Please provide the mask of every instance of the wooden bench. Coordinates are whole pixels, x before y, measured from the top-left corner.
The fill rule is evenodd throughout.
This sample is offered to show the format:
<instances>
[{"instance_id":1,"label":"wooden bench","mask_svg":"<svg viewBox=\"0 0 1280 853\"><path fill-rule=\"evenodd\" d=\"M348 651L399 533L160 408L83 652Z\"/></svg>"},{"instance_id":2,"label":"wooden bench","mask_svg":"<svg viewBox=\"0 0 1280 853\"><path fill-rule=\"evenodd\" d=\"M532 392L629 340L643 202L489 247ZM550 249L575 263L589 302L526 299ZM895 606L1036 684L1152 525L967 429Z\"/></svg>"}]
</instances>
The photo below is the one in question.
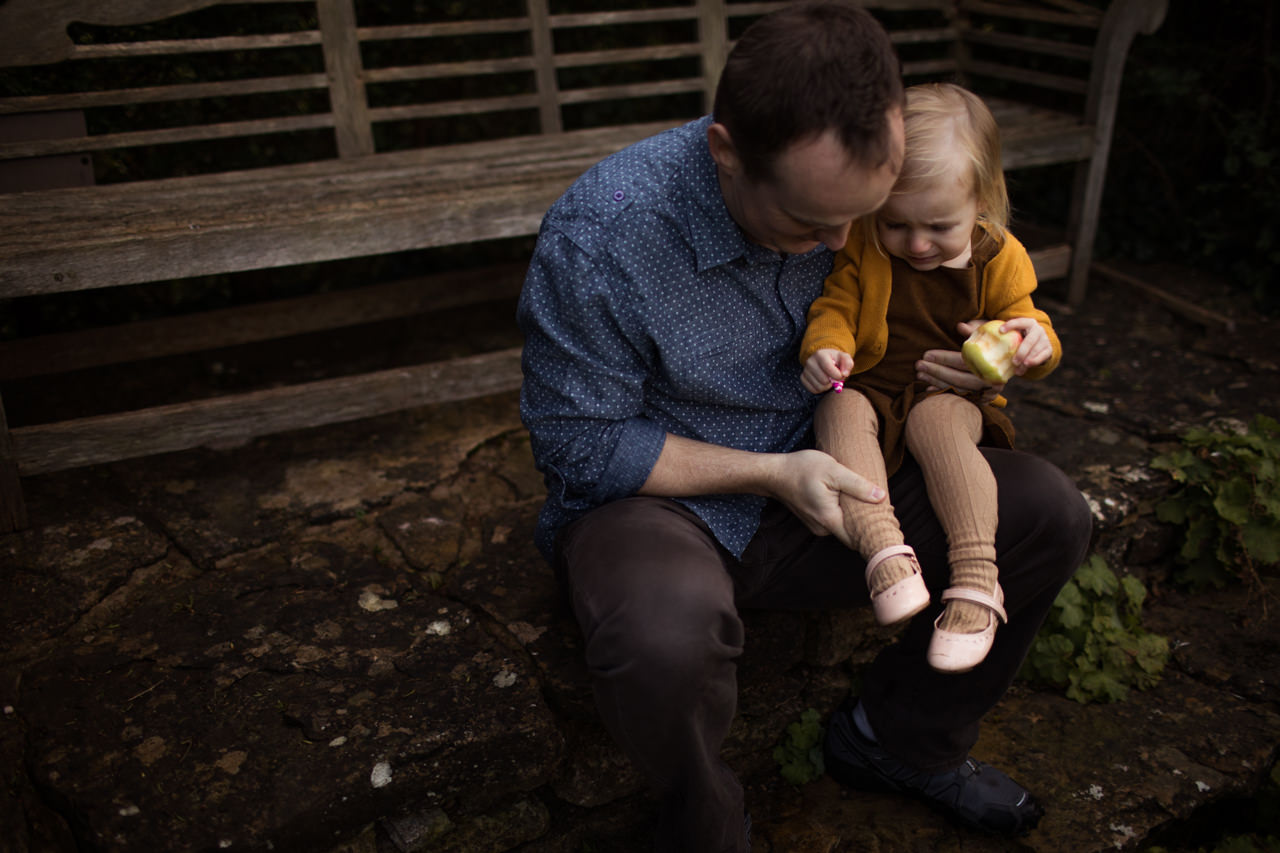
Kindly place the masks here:
<instances>
[{"instance_id":1,"label":"wooden bench","mask_svg":"<svg viewBox=\"0 0 1280 853\"><path fill-rule=\"evenodd\" d=\"M532 236L549 204L588 166L626 144L705 112L731 41L753 19L782 2L497 0L490 3L241 0L227 4L197 0L8 0L0 6L0 191L0 300L38 300L91 291ZM1007 168L1080 163L1061 237L1033 255L1042 279L1070 276L1070 302L1082 299L1125 56L1134 35L1160 25L1167 0L1114 0L1105 13L1079 0L898 0L870 4L895 36L908 80L957 79L989 97L1005 134ZM27 524L19 477L231 441L517 388L518 347L374 373L10 428L0 405L0 531ZM100 365L229 346L513 295L519 287L519 263L498 271L438 270L409 281L350 281L346 290L184 316L0 342L0 382Z\"/></svg>"}]
</instances>

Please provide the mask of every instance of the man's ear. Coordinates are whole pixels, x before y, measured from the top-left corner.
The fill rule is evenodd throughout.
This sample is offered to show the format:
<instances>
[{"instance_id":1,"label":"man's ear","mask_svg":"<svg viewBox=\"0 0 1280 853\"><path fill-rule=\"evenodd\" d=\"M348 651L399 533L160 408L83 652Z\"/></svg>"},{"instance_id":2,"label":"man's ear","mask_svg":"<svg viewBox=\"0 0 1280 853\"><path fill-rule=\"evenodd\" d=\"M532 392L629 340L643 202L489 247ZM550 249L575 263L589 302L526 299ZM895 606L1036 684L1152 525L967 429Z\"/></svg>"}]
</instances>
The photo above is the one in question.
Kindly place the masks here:
<instances>
[{"instance_id":1,"label":"man's ear","mask_svg":"<svg viewBox=\"0 0 1280 853\"><path fill-rule=\"evenodd\" d=\"M709 147L711 155L719 168L730 175L738 175L742 169L741 161L732 140L727 127L720 123L713 123L708 127L707 134Z\"/></svg>"}]
</instances>

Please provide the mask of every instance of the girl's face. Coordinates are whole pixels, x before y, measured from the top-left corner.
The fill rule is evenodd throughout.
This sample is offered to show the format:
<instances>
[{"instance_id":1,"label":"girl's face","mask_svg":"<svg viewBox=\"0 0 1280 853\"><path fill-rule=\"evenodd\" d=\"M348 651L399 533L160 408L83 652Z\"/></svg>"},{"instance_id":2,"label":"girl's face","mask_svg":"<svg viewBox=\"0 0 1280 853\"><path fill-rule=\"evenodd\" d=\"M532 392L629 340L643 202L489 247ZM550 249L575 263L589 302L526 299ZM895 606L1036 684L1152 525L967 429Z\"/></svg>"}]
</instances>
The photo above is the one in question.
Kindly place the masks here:
<instances>
[{"instance_id":1,"label":"girl's face","mask_svg":"<svg viewBox=\"0 0 1280 853\"><path fill-rule=\"evenodd\" d=\"M892 255L905 261L917 270L928 271L940 266L963 268L969 263L971 252L971 236L980 211L975 195L966 181L958 177L948 176L918 191L899 194L895 192L877 214L877 233L882 246Z\"/></svg>"}]
</instances>

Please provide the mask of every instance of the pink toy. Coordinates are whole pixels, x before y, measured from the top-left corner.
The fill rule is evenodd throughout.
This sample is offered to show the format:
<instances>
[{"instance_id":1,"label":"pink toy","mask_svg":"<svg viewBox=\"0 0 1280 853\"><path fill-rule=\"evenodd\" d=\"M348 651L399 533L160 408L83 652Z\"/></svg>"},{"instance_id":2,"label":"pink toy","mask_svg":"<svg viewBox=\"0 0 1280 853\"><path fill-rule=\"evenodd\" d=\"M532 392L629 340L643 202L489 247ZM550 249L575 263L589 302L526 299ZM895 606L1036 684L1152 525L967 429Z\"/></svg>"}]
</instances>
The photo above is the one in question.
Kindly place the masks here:
<instances>
[{"instance_id":1,"label":"pink toy","mask_svg":"<svg viewBox=\"0 0 1280 853\"><path fill-rule=\"evenodd\" d=\"M835 393L841 393L843 389L844 385L843 381L839 380L832 380L832 387Z\"/></svg>"}]
</instances>

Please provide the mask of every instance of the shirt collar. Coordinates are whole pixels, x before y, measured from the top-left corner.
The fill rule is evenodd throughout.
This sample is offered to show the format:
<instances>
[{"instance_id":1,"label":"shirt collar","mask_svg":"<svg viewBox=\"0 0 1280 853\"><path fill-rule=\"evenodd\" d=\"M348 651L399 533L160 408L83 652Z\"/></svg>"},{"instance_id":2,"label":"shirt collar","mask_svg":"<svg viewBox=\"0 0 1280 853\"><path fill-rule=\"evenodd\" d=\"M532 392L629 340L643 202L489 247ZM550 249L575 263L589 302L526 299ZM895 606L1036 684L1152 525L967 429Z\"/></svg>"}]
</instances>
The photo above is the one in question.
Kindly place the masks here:
<instances>
[{"instance_id":1,"label":"shirt collar","mask_svg":"<svg viewBox=\"0 0 1280 853\"><path fill-rule=\"evenodd\" d=\"M686 165L686 213L699 273L748 255L751 245L742 230L732 218L724 201L717 174L716 165L710 153L705 131L712 120L708 117L698 124L701 134Z\"/></svg>"}]
</instances>

